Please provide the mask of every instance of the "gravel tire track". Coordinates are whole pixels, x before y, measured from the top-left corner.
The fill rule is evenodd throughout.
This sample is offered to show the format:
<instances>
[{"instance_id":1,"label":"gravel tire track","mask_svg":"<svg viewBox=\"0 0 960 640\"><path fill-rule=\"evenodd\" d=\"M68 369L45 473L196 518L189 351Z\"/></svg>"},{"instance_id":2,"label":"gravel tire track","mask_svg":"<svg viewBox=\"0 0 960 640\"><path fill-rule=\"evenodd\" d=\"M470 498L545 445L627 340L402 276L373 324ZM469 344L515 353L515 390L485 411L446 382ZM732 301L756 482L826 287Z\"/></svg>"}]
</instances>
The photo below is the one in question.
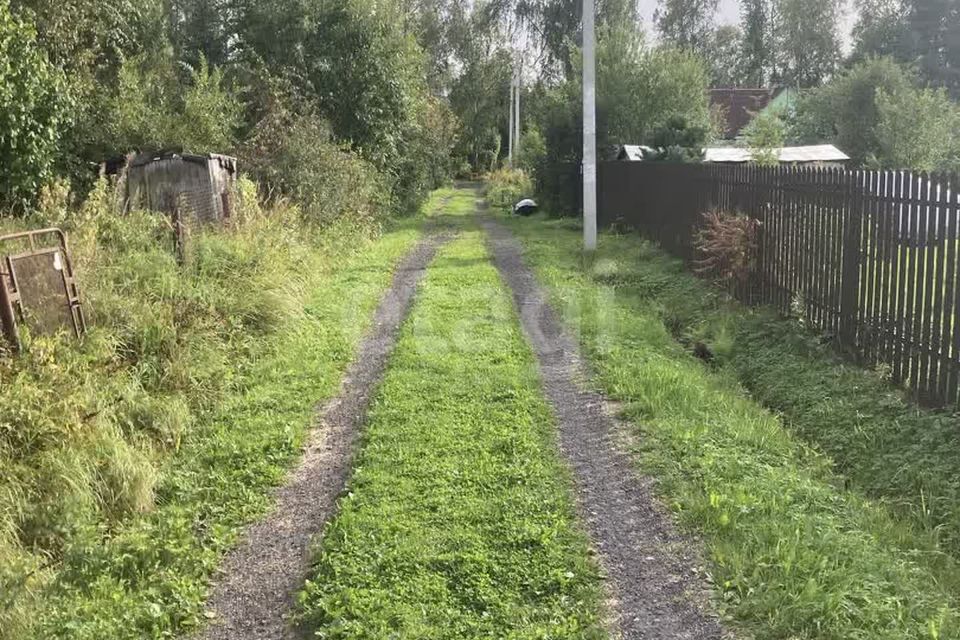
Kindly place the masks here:
<instances>
[{"instance_id":1,"label":"gravel tire track","mask_svg":"<svg viewBox=\"0 0 960 640\"><path fill-rule=\"evenodd\" d=\"M198 640L276 640L298 638L299 634L289 623L295 592L302 586L309 567L309 549L311 542L333 515L349 474L355 446L373 393L383 376L388 358L394 347L400 325L410 310L417 287L438 250L452 238L450 233L434 233L420 241L398 266L391 285L378 306L370 332L364 339L355 358L348 368L338 394L320 410L317 425L310 435L302 459L285 484L276 491L276 504L271 514L248 528L240 544L227 555L207 606L211 623L194 637Z\"/></svg>"},{"instance_id":2,"label":"gravel tire track","mask_svg":"<svg viewBox=\"0 0 960 640\"><path fill-rule=\"evenodd\" d=\"M543 388L558 421L560 448L573 471L579 512L598 554L610 598L612 632L627 640L713 640L727 637L715 616L704 607L709 601L708 588L698 573L699 563L694 542L680 535L654 495L654 480L637 474L630 460L617 443L626 437L626 427L616 422L614 406L596 392L585 390L581 384L586 370L580 358L578 346L565 330L523 258L521 246L509 230L487 216L480 216L496 267L511 290L525 333L537 356Z\"/></svg>"}]
</instances>

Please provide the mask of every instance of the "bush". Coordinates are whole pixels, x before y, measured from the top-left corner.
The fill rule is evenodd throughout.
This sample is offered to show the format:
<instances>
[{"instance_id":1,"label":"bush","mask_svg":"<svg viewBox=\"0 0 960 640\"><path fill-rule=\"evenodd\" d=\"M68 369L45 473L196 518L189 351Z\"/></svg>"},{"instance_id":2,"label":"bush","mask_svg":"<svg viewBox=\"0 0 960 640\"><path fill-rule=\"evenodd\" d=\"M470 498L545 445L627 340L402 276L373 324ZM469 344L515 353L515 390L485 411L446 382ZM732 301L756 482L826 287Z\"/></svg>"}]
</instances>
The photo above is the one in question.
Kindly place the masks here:
<instances>
[{"instance_id":1,"label":"bush","mask_svg":"<svg viewBox=\"0 0 960 640\"><path fill-rule=\"evenodd\" d=\"M198 68L190 70L188 82L180 78L176 62L166 50L159 53L143 54L125 61L120 69L117 88L107 106L111 117L105 124L100 145L108 153L123 153L133 149L152 151L175 149L195 153L230 152L235 144L235 132L239 125L242 107L240 101L226 86L221 71L209 67L205 59L201 58Z\"/></svg>"},{"instance_id":2,"label":"bush","mask_svg":"<svg viewBox=\"0 0 960 640\"><path fill-rule=\"evenodd\" d=\"M879 117L876 131L879 144L879 160L883 166L896 169L906 168L921 171L960 170L960 108L950 99L945 90L919 89L907 89L890 92L879 90L876 96L876 104Z\"/></svg>"},{"instance_id":3,"label":"bush","mask_svg":"<svg viewBox=\"0 0 960 640\"><path fill-rule=\"evenodd\" d=\"M798 100L796 113L791 125L791 137L805 143L820 143L831 140L857 163L863 163L872 155L879 155L879 146L876 131L879 116L876 104L877 90L896 91L908 88L917 80L914 75L890 58L879 58L863 61L835 77L832 81L821 87L802 94Z\"/></svg>"},{"instance_id":4,"label":"bush","mask_svg":"<svg viewBox=\"0 0 960 640\"><path fill-rule=\"evenodd\" d=\"M11 207L22 212L33 202L41 186L52 177L52 169L57 159L61 131L66 125L69 105L65 97L65 79L62 73L49 63L45 55L37 46L35 28L11 15L8 0L0 0L0 80L0 207L7 208Z\"/></svg>"},{"instance_id":5,"label":"bush","mask_svg":"<svg viewBox=\"0 0 960 640\"><path fill-rule=\"evenodd\" d=\"M751 270L751 263L755 255L759 225L758 221L746 215L713 211L703 213L703 224L695 236L695 245L698 255L697 272L728 286L734 286L745 282Z\"/></svg>"},{"instance_id":6,"label":"bush","mask_svg":"<svg viewBox=\"0 0 960 640\"><path fill-rule=\"evenodd\" d=\"M521 199L531 197L533 193L533 184L527 173L521 170L501 169L490 174L487 179L486 196L488 203L494 208L511 211L514 205Z\"/></svg>"},{"instance_id":7,"label":"bush","mask_svg":"<svg viewBox=\"0 0 960 640\"><path fill-rule=\"evenodd\" d=\"M262 183L270 195L291 198L299 204L306 220L318 225L325 225L341 219L349 219L360 225L375 225L390 210L390 197L387 182L373 164L365 160L347 146L335 143L329 126L306 105L289 106L279 99L257 127L240 152L242 161Z\"/></svg>"},{"instance_id":8,"label":"bush","mask_svg":"<svg viewBox=\"0 0 960 640\"><path fill-rule=\"evenodd\" d=\"M779 165L779 151L785 145L786 127L778 114L767 111L761 113L748 124L743 133L746 145L752 152L752 163L766 167L775 167Z\"/></svg>"}]
</instances>

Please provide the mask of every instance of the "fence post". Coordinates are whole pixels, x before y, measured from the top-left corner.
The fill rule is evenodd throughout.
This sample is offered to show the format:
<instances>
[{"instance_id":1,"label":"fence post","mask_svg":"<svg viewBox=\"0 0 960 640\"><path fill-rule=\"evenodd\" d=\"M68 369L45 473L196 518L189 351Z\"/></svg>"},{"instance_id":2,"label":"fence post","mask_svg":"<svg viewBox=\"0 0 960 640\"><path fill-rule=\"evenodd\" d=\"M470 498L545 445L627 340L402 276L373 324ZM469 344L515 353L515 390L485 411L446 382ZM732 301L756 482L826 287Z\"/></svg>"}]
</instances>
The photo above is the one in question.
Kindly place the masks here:
<instances>
[{"instance_id":1,"label":"fence post","mask_svg":"<svg viewBox=\"0 0 960 640\"><path fill-rule=\"evenodd\" d=\"M8 272L10 269L10 264L8 260L4 260L0 265L0 328L9 348L14 351L18 351L20 346L15 314L12 302L7 287L9 275L2 270L2 264L6 264Z\"/></svg>"},{"instance_id":2,"label":"fence post","mask_svg":"<svg viewBox=\"0 0 960 640\"><path fill-rule=\"evenodd\" d=\"M862 179L863 171L856 171L845 176L844 191L842 257L842 278L840 308L841 313L840 324L840 343L846 349L851 349L856 346L860 284L859 280L861 252L863 207L864 203Z\"/></svg>"}]
</instances>

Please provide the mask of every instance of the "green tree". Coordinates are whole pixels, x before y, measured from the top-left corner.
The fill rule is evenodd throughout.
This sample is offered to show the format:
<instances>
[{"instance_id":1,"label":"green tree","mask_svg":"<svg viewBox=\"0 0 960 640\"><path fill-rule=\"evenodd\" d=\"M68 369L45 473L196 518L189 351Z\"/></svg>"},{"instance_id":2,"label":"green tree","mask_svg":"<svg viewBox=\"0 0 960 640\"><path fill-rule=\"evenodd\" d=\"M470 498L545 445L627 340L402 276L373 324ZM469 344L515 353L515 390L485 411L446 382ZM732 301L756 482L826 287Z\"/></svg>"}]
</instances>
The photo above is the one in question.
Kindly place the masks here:
<instances>
[{"instance_id":1,"label":"green tree","mask_svg":"<svg viewBox=\"0 0 960 640\"><path fill-rule=\"evenodd\" d=\"M291 198L298 203L309 222L324 225L344 217L352 217L359 220L379 218L389 211L389 186L380 172L346 145L337 143L329 126L315 110L310 101L274 88L269 109L253 129L252 134L240 149L240 156L247 170L260 181L266 191Z\"/></svg>"},{"instance_id":2,"label":"green tree","mask_svg":"<svg viewBox=\"0 0 960 640\"><path fill-rule=\"evenodd\" d=\"M313 19L312 35L303 43L304 66L311 93L316 100L321 114L329 121L337 138L349 142L361 155L390 176L394 186L394 194L403 208L414 207L425 194L419 186L423 182L404 172L413 169L420 170L415 143L422 100L428 89L423 74L423 54L412 34L406 34L396 5L386 0L324 1Z\"/></svg>"},{"instance_id":3,"label":"green tree","mask_svg":"<svg viewBox=\"0 0 960 640\"><path fill-rule=\"evenodd\" d=\"M915 80L910 72L890 58L871 58L855 65L824 86L804 94L797 106L797 113L792 129L793 136L803 142L814 143L828 141L835 143L858 164L866 163L870 158L882 155L877 129L880 116L877 104L877 94L881 91L891 94L900 95L909 90Z\"/></svg>"},{"instance_id":4,"label":"green tree","mask_svg":"<svg viewBox=\"0 0 960 640\"><path fill-rule=\"evenodd\" d=\"M706 51L710 43L718 0L660 0L654 16L658 32L664 41L678 48L699 52Z\"/></svg>"},{"instance_id":5,"label":"green tree","mask_svg":"<svg viewBox=\"0 0 960 640\"><path fill-rule=\"evenodd\" d=\"M695 54L667 47L650 48L644 42L642 34L631 28L611 28L601 32L597 53L597 133L598 147L605 151L623 143L650 144L655 134L671 122L682 120L688 129L710 131L711 120L707 97L709 74L701 58ZM575 60L575 75L561 89L550 92L550 100L556 105L548 109L550 126L542 127L547 142L548 155L552 158L579 158L581 141L580 108L580 62Z\"/></svg>"},{"instance_id":6,"label":"green tree","mask_svg":"<svg viewBox=\"0 0 960 640\"><path fill-rule=\"evenodd\" d=\"M761 166L777 166L779 162L779 151L784 146L786 138L786 127L779 114L767 110L755 117L744 130L744 138L745 146L752 151L752 163Z\"/></svg>"},{"instance_id":7,"label":"green tree","mask_svg":"<svg viewBox=\"0 0 960 640\"><path fill-rule=\"evenodd\" d=\"M198 69L191 70L188 81L181 81L176 62L168 50L154 55L141 55L124 62L120 71L117 88L108 105L109 116L102 134L101 146L116 153L125 152L135 149L147 151L174 149L197 153L229 152L236 143L235 133L240 123L241 105L234 93L227 88L221 72L210 68L201 56Z\"/></svg>"},{"instance_id":8,"label":"green tree","mask_svg":"<svg viewBox=\"0 0 960 640\"><path fill-rule=\"evenodd\" d=\"M893 91L879 90L876 97L878 117L877 136L879 147L879 159L883 166L898 169L910 169L924 171L947 170L960 170L960 107L953 103L944 89L918 89L908 88Z\"/></svg>"},{"instance_id":9,"label":"green tree","mask_svg":"<svg viewBox=\"0 0 960 640\"><path fill-rule=\"evenodd\" d=\"M58 161L55 171L70 175L75 187L90 187L95 174L89 169L115 151L100 146L110 113L109 102L116 86L123 58L138 56L149 48L162 47L166 42L166 24L161 3L157 0L11 0L10 8L19 19L36 27L36 42L53 65L62 70L65 80L60 91L71 103L71 116L60 137Z\"/></svg>"},{"instance_id":10,"label":"green tree","mask_svg":"<svg viewBox=\"0 0 960 640\"><path fill-rule=\"evenodd\" d=\"M450 104L461 122L462 130L457 153L474 171L484 171L492 169L499 158L503 140L508 136L509 92L511 65L508 51L499 50L492 56L471 61L454 84L450 94Z\"/></svg>"},{"instance_id":11,"label":"green tree","mask_svg":"<svg viewBox=\"0 0 960 640\"><path fill-rule=\"evenodd\" d=\"M910 59L909 46L909 28L908 24L909 8L903 0L856 0L856 8L858 17L853 33L854 48L852 56L853 60L861 60L870 57L891 56L901 60Z\"/></svg>"},{"instance_id":12,"label":"green tree","mask_svg":"<svg viewBox=\"0 0 960 640\"><path fill-rule=\"evenodd\" d=\"M650 139L654 148L660 150L660 160L678 162L700 162L703 158L703 148L708 136L709 130L701 124L692 126L681 115L671 118L654 131Z\"/></svg>"},{"instance_id":13,"label":"green tree","mask_svg":"<svg viewBox=\"0 0 960 640\"><path fill-rule=\"evenodd\" d=\"M0 207L22 210L32 202L41 186L51 178L62 133L67 124L68 104L64 97L65 80L63 74L54 67L37 44L35 28L12 15L7 0L0 0L0 78Z\"/></svg>"},{"instance_id":14,"label":"green tree","mask_svg":"<svg viewBox=\"0 0 960 640\"><path fill-rule=\"evenodd\" d=\"M841 60L840 39L837 26L840 22L843 0L776 0L775 5L774 35L775 49L778 61L777 66L784 82L790 85L805 88L819 86L835 72Z\"/></svg>"},{"instance_id":15,"label":"green tree","mask_svg":"<svg viewBox=\"0 0 960 640\"><path fill-rule=\"evenodd\" d=\"M731 87L740 85L742 79L741 44L743 40L743 35L739 27L732 25L723 25L714 30L708 46L705 52L705 58L709 66L712 86L719 87Z\"/></svg>"},{"instance_id":16,"label":"green tree","mask_svg":"<svg viewBox=\"0 0 960 640\"><path fill-rule=\"evenodd\" d=\"M170 38L175 48L177 58L199 65L201 58L213 65L222 66L231 60L233 28L232 19L232 0L166 0L169 23Z\"/></svg>"},{"instance_id":17,"label":"green tree","mask_svg":"<svg viewBox=\"0 0 960 640\"><path fill-rule=\"evenodd\" d=\"M960 95L960 0L909 0L909 41L913 55L919 62L922 73L935 84L947 88L956 95Z\"/></svg>"},{"instance_id":18,"label":"green tree","mask_svg":"<svg viewBox=\"0 0 960 640\"><path fill-rule=\"evenodd\" d=\"M709 82L708 73L700 57L692 53L667 47L649 48L644 44L642 36L632 29L616 28L607 31L598 46L597 59L597 101L598 145L606 148L625 143L644 143L660 128L674 118L683 118L689 127L709 129L710 118L706 95Z\"/></svg>"},{"instance_id":19,"label":"green tree","mask_svg":"<svg viewBox=\"0 0 960 640\"><path fill-rule=\"evenodd\" d=\"M755 87L764 87L773 72L774 60L772 18L772 6L770 0L741 0L741 20L742 40L740 48L741 64L740 63L741 74L745 84Z\"/></svg>"},{"instance_id":20,"label":"green tree","mask_svg":"<svg viewBox=\"0 0 960 640\"><path fill-rule=\"evenodd\" d=\"M456 57L463 51L465 41L469 36L468 20L470 13L466 0L398 0L403 8L404 26L405 31L413 33L424 53L424 70L428 84L435 95L444 95L449 88L455 74Z\"/></svg>"}]
</instances>

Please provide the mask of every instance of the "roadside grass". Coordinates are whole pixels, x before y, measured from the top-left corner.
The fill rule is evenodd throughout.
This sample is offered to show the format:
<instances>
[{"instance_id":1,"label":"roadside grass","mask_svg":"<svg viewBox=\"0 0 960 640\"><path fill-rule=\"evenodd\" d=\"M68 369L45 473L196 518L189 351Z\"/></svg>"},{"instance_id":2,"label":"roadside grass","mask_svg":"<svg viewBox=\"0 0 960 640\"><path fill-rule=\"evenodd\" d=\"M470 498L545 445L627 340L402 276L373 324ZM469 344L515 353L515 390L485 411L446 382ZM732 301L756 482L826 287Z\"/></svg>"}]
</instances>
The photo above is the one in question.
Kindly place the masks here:
<instances>
[{"instance_id":1,"label":"roadside grass","mask_svg":"<svg viewBox=\"0 0 960 640\"><path fill-rule=\"evenodd\" d=\"M512 303L489 260L480 232L472 227L438 256L428 272L371 409L355 471L335 520L328 526L316 552L311 578L300 596L302 624L318 638L604 638L600 582L585 536L578 528L571 497L571 479L557 452L551 414L540 392L534 358L521 333ZM475 194L459 194L456 200L472 204Z\"/></svg>"},{"instance_id":2,"label":"roadside grass","mask_svg":"<svg viewBox=\"0 0 960 640\"><path fill-rule=\"evenodd\" d=\"M796 415L810 415L808 426L797 430L817 443L819 430L851 428L845 421L852 385L864 393L879 394L883 384L866 373L858 374L810 346L810 338L794 338L778 350L764 350L791 332L759 315L752 320L755 333L744 333L728 316L721 322L708 313L722 307L720 297L651 245L633 236L601 235L599 252L584 270L577 225L570 220L549 221L542 218L502 220L523 240L526 258L579 340L594 372L593 382L611 398L624 404L623 414L637 429L631 444L641 468L658 480L659 493L684 525L703 537L722 608L756 638L878 639L959 638L957 571L929 534L897 516L895 508L866 499L852 478L837 474L835 462L796 436L779 418L750 398L739 377L751 369L782 397L791 399ZM848 440L865 439L841 452L850 459L840 470L856 468L856 456L870 456L870 416L882 415L896 395L888 391L858 420ZM684 341L707 337L719 360L712 367L692 356ZM923 448L943 446L918 439L904 456L919 459ZM902 468L876 470L893 480ZM735 357L743 359L738 366L723 364ZM805 349L790 350L799 340ZM830 425L835 411L839 425Z\"/></svg>"},{"instance_id":3,"label":"roadside grass","mask_svg":"<svg viewBox=\"0 0 960 640\"><path fill-rule=\"evenodd\" d=\"M0 369L0 445L5 472L0 482L0 526L0 558L0 638L15 640L31 638L120 639L168 638L198 626L210 576L244 524L262 514L269 506L269 488L279 483L297 456L317 403L333 395L397 263L419 236L420 217L394 223L377 239L347 223L311 232L277 210L246 228L197 236L190 265L181 272L158 244L148 217L122 221L106 217L96 222L97 237L74 251L97 256L85 269L97 327L82 348L55 340L33 340L25 357ZM40 535L27 539L25 523L33 523Z\"/></svg>"}]
</instances>

